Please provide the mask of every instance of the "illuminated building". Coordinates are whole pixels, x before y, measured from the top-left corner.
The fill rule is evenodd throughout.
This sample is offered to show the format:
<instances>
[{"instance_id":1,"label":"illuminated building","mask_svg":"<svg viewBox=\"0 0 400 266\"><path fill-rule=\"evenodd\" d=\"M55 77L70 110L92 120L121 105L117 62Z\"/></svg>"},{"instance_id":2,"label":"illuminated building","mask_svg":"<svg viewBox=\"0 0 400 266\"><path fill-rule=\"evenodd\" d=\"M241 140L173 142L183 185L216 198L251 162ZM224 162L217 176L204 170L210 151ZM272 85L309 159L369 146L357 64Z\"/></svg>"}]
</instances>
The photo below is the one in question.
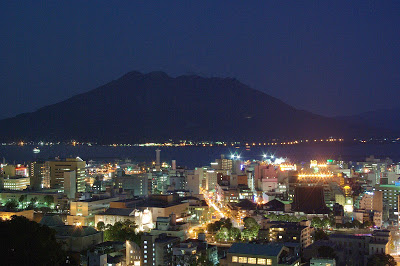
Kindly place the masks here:
<instances>
[{"instance_id":1,"label":"illuminated building","mask_svg":"<svg viewBox=\"0 0 400 266\"><path fill-rule=\"evenodd\" d=\"M156 151L156 165L155 163L156 169L155 167L156 171L160 171L161 167L160 160L160 151L158 148Z\"/></svg>"},{"instance_id":2,"label":"illuminated building","mask_svg":"<svg viewBox=\"0 0 400 266\"><path fill-rule=\"evenodd\" d=\"M49 227L55 231L55 235L56 239L62 246L63 250L71 252L80 252L85 251L94 245L99 244L103 242L103 231L98 231L92 227L88 226L78 225L65 225L64 223L58 215L46 216L41 219L40 224L45 225Z\"/></svg>"},{"instance_id":3,"label":"illuminated building","mask_svg":"<svg viewBox=\"0 0 400 266\"><path fill-rule=\"evenodd\" d=\"M107 242L100 243L91 247L86 253L87 257L87 266L95 265L99 265L103 266L108 265L133 265L135 264L125 263L126 262L131 262L127 260L129 259L128 254L125 249L132 251L132 256L136 246L138 248L140 253L140 248L133 242L128 241L124 242L116 241L105 241ZM121 256L124 252L127 256ZM140 262L140 254L139 256L139 264Z\"/></svg>"},{"instance_id":4,"label":"illuminated building","mask_svg":"<svg viewBox=\"0 0 400 266\"><path fill-rule=\"evenodd\" d=\"M154 235L150 233L146 233L141 236L141 254L143 254L141 261L141 265L146 266L162 265L167 266L172 265L172 247L180 242L180 237L167 236L166 234Z\"/></svg>"},{"instance_id":5,"label":"illuminated building","mask_svg":"<svg viewBox=\"0 0 400 266\"><path fill-rule=\"evenodd\" d=\"M326 206L324 198L324 190L322 186L299 186L295 187L294 194L294 199L292 205L292 211L301 213L310 214L328 214L330 211L328 207Z\"/></svg>"},{"instance_id":6,"label":"illuminated building","mask_svg":"<svg viewBox=\"0 0 400 266\"><path fill-rule=\"evenodd\" d=\"M232 159L226 159L224 155L221 155L221 158L216 160L215 162L211 163L211 167L214 169L219 170L232 170L233 164L233 163Z\"/></svg>"},{"instance_id":7,"label":"illuminated building","mask_svg":"<svg viewBox=\"0 0 400 266\"><path fill-rule=\"evenodd\" d=\"M294 164L283 164L279 165L280 172L281 171L295 171L297 170L297 166Z\"/></svg>"},{"instance_id":8,"label":"illuminated building","mask_svg":"<svg viewBox=\"0 0 400 266\"><path fill-rule=\"evenodd\" d=\"M151 189L151 194L158 194L156 193L166 194L168 190L168 186L170 185L170 182L168 173L161 171L153 171L152 173L151 171L151 175L149 178L151 182L151 187L150 186L149 190Z\"/></svg>"},{"instance_id":9,"label":"illuminated building","mask_svg":"<svg viewBox=\"0 0 400 266\"><path fill-rule=\"evenodd\" d=\"M368 192L370 193L365 193L361 195L361 199L359 203L359 209L362 209L368 211L372 211L373 209L373 205L374 193L372 192Z\"/></svg>"},{"instance_id":10,"label":"illuminated building","mask_svg":"<svg viewBox=\"0 0 400 266\"><path fill-rule=\"evenodd\" d=\"M55 188L60 189L63 193L64 189L64 172L75 171L76 173L76 192L85 192L85 180L86 176L85 171L86 162L78 157L76 158L67 158L66 160L54 161L49 161L48 165L49 169L48 168L50 180L50 188Z\"/></svg>"},{"instance_id":11,"label":"illuminated building","mask_svg":"<svg viewBox=\"0 0 400 266\"><path fill-rule=\"evenodd\" d=\"M205 189L206 183L206 176L207 170L211 170L211 168L204 166L206 167L201 167L195 168L194 173L194 175L198 175L199 179L199 186L204 189Z\"/></svg>"},{"instance_id":12,"label":"illuminated building","mask_svg":"<svg viewBox=\"0 0 400 266\"><path fill-rule=\"evenodd\" d=\"M259 180L259 184L258 187L261 191L266 192L279 192L276 190L279 190L279 186L278 179L276 178L264 178L261 180Z\"/></svg>"},{"instance_id":13,"label":"illuminated building","mask_svg":"<svg viewBox=\"0 0 400 266\"><path fill-rule=\"evenodd\" d=\"M217 185L217 175L218 173L214 170L207 170L206 175L205 191L206 190L215 190L215 186Z\"/></svg>"},{"instance_id":14,"label":"illuminated building","mask_svg":"<svg viewBox=\"0 0 400 266\"><path fill-rule=\"evenodd\" d=\"M314 229L311 225L311 221L307 220L299 222L293 222L271 221L267 220L269 219L264 219L261 224L262 226L259 231L257 239L261 240L265 240L268 242L292 242L300 244L301 249L305 248L312 244L312 236Z\"/></svg>"},{"instance_id":15,"label":"illuminated building","mask_svg":"<svg viewBox=\"0 0 400 266\"><path fill-rule=\"evenodd\" d=\"M0 177L0 179L1 187L7 190L23 190L27 188L30 184L30 177L14 176L12 177Z\"/></svg>"},{"instance_id":16,"label":"illuminated building","mask_svg":"<svg viewBox=\"0 0 400 266\"><path fill-rule=\"evenodd\" d=\"M169 186L168 190L172 191L177 190L186 190L187 188L186 176L185 175L183 172L180 172L174 171L174 173L170 173L169 178Z\"/></svg>"},{"instance_id":17,"label":"illuminated building","mask_svg":"<svg viewBox=\"0 0 400 266\"><path fill-rule=\"evenodd\" d=\"M12 176L16 176L16 174L15 170L16 166L14 165L3 165L2 169L3 173L4 176L7 177Z\"/></svg>"},{"instance_id":18,"label":"illuminated building","mask_svg":"<svg viewBox=\"0 0 400 266\"><path fill-rule=\"evenodd\" d=\"M15 175L18 176L28 177L29 176L28 173L28 169L25 167L20 165L17 165L16 169L15 167Z\"/></svg>"},{"instance_id":19,"label":"illuminated building","mask_svg":"<svg viewBox=\"0 0 400 266\"><path fill-rule=\"evenodd\" d=\"M95 215L95 224L97 227L98 222L102 221L106 225L113 225L117 222L123 222L128 220L134 222L137 227L136 231L147 231L151 230L154 226L151 212L149 209L145 209L142 211L137 209L129 208L109 208L103 212L99 213Z\"/></svg>"},{"instance_id":20,"label":"illuminated building","mask_svg":"<svg viewBox=\"0 0 400 266\"><path fill-rule=\"evenodd\" d=\"M318 186L323 188L324 201L331 209L336 201L336 195L345 195L339 185L344 185L344 177L340 174L333 174L327 171L323 172L316 173L306 172L301 172L297 174L294 171L293 175L289 176L288 183L288 193L289 199L294 199L294 192L297 187L311 187Z\"/></svg>"},{"instance_id":21,"label":"illuminated building","mask_svg":"<svg viewBox=\"0 0 400 266\"><path fill-rule=\"evenodd\" d=\"M220 260L220 265L223 266L255 265L281 265L281 262L285 261L284 265L299 266L300 264L300 259L297 254L293 254L289 249L282 244L271 243L267 244L239 243L234 243L227 252L226 258Z\"/></svg>"},{"instance_id":22,"label":"illuminated building","mask_svg":"<svg viewBox=\"0 0 400 266\"><path fill-rule=\"evenodd\" d=\"M101 212L110 207L110 202L119 200L119 198L108 198L104 199L93 199L77 201L70 201L70 215L67 216L67 223L70 225L76 225L95 226L94 221L95 223L95 215Z\"/></svg>"},{"instance_id":23,"label":"illuminated building","mask_svg":"<svg viewBox=\"0 0 400 266\"><path fill-rule=\"evenodd\" d=\"M70 171L64 171L64 181L63 185L64 191L63 191L67 196L69 199L73 199L76 197L77 187L76 182L77 180L76 175L76 171L74 170Z\"/></svg>"},{"instance_id":24,"label":"illuminated building","mask_svg":"<svg viewBox=\"0 0 400 266\"><path fill-rule=\"evenodd\" d=\"M195 261L200 257L205 257L212 265L216 265L219 263L218 258L217 246L212 245L208 244L205 240L205 233L199 234L198 239L189 239L172 248L173 256L172 260L174 265L190 265L190 262Z\"/></svg>"},{"instance_id":25,"label":"illuminated building","mask_svg":"<svg viewBox=\"0 0 400 266\"><path fill-rule=\"evenodd\" d=\"M167 217L173 213L178 215L178 221L181 221L185 219L189 218L187 214L190 203L182 201L178 199L177 195L150 195L148 199L135 199L117 200L110 203L110 208L134 208L142 211L146 209L150 210L152 214L153 223L155 223L158 217Z\"/></svg>"},{"instance_id":26,"label":"illuminated building","mask_svg":"<svg viewBox=\"0 0 400 266\"><path fill-rule=\"evenodd\" d=\"M152 174L150 173L144 173L128 175L123 175L121 170L118 174L115 180L115 182L118 188L125 190L123 191L131 192L131 195L136 196L147 196L148 194L148 187L149 177L151 180Z\"/></svg>"},{"instance_id":27,"label":"illuminated building","mask_svg":"<svg viewBox=\"0 0 400 266\"><path fill-rule=\"evenodd\" d=\"M181 221L181 219L177 219L175 214L173 213L166 217L157 217L155 230L154 228L151 232L152 235L168 234L166 235L170 236L179 237L181 241L187 239L187 236L189 225L188 223Z\"/></svg>"},{"instance_id":28,"label":"illuminated building","mask_svg":"<svg viewBox=\"0 0 400 266\"><path fill-rule=\"evenodd\" d=\"M127 240L126 243L126 265L131 266L138 266L142 265L140 264L142 256L141 251L141 247L136 244L135 242Z\"/></svg>"},{"instance_id":29,"label":"illuminated building","mask_svg":"<svg viewBox=\"0 0 400 266\"><path fill-rule=\"evenodd\" d=\"M187 182L186 186L188 191L192 193L193 195L197 195L200 194L200 176L193 171L187 171L186 178L186 182Z\"/></svg>"},{"instance_id":30,"label":"illuminated building","mask_svg":"<svg viewBox=\"0 0 400 266\"><path fill-rule=\"evenodd\" d=\"M369 257L375 254L389 254L389 241L391 237L390 231L386 230L375 230L372 235L370 234L358 234L354 235L346 234L333 234L329 235L329 242L332 243L336 254L337 254L337 259L338 265L353 265L357 263L357 265L366 265Z\"/></svg>"},{"instance_id":31,"label":"illuminated building","mask_svg":"<svg viewBox=\"0 0 400 266\"><path fill-rule=\"evenodd\" d=\"M400 196L400 185L385 185L377 184L375 187L374 196L378 192L382 193L382 202L383 216L383 220L385 221L389 220L394 222L398 222L399 211L398 198L399 194ZM376 199L374 198L374 202L375 204L375 199L378 203L379 199L379 197L377 194Z\"/></svg>"},{"instance_id":32,"label":"illuminated building","mask_svg":"<svg viewBox=\"0 0 400 266\"><path fill-rule=\"evenodd\" d=\"M37 190L38 189L43 188L43 183L45 168L45 162L41 161L34 161L29 164L29 169L30 185L32 188Z\"/></svg>"}]
</instances>

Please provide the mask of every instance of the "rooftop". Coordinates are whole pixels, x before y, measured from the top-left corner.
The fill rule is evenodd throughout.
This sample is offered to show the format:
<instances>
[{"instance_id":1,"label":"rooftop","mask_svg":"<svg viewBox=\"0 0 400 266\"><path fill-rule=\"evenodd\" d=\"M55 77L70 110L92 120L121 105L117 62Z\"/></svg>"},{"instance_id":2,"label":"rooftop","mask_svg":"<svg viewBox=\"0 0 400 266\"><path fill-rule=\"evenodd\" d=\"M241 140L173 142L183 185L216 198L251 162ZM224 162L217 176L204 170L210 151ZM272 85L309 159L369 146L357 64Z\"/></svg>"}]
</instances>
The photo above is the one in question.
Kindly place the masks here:
<instances>
[{"instance_id":1,"label":"rooftop","mask_svg":"<svg viewBox=\"0 0 400 266\"><path fill-rule=\"evenodd\" d=\"M63 226L64 224L64 223L60 217L61 216L55 215L45 215L40 221L39 223L43 225L49 226L50 227L59 226Z\"/></svg>"},{"instance_id":2,"label":"rooftop","mask_svg":"<svg viewBox=\"0 0 400 266\"><path fill-rule=\"evenodd\" d=\"M136 209L134 208L110 208L105 211L99 214L102 215L113 215L126 216L130 216L130 214Z\"/></svg>"},{"instance_id":3,"label":"rooftop","mask_svg":"<svg viewBox=\"0 0 400 266\"><path fill-rule=\"evenodd\" d=\"M260 244L240 243L234 243L230 248L227 253L242 254L256 255L273 257L277 257L283 248L283 244Z\"/></svg>"},{"instance_id":4,"label":"rooftop","mask_svg":"<svg viewBox=\"0 0 400 266\"><path fill-rule=\"evenodd\" d=\"M56 236L73 237L82 237L99 233L102 233L92 228L94 227L86 226L77 226L69 225L66 225L62 226L56 226L52 228L56 231Z\"/></svg>"}]
</instances>

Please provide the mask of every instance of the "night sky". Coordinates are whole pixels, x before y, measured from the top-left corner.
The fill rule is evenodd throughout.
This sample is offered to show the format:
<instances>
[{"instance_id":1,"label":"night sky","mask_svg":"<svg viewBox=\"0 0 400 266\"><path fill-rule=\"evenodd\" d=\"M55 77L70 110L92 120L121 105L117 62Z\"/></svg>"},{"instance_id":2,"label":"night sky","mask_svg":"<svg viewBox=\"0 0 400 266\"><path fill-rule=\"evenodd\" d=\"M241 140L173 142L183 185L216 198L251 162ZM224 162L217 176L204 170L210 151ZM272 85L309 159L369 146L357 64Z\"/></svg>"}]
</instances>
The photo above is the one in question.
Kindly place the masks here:
<instances>
[{"instance_id":1,"label":"night sky","mask_svg":"<svg viewBox=\"0 0 400 266\"><path fill-rule=\"evenodd\" d=\"M329 116L352 114L378 109L400 107L400 1L168 1L61 1L0 1L0 90L1 94L0 119L23 112L34 111L42 106L58 102L79 93L90 90L119 77L128 71L137 70L144 72L162 70L173 76L185 74L195 74L210 76L234 77L256 89L263 91L297 108Z\"/></svg>"}]
</instances>

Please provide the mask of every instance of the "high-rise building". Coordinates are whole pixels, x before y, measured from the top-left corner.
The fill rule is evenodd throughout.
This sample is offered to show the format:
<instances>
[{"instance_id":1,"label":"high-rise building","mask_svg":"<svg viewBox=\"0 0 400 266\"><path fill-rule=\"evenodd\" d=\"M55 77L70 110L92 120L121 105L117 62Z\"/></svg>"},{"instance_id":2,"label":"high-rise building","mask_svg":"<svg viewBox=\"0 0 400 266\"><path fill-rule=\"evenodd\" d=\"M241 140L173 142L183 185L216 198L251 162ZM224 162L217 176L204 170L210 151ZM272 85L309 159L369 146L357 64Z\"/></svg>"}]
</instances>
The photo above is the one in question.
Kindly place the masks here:
<instances>
[{"instance_id":1,"label":"high-rise building","mask_svg":"<svg viewBox=\"0 0 400 266\"><path fill-rule=\"evenodd\" d=\"M70 170L72 171L65 171L64 174L64 192L67 196L70 199L74 199L77 191L76 180L76 171L74 170Z\"/></svg>"},{"instance_id":2,"label":"high-rise building","mask_svg":"<svg viewBox=\"0 0 400 266\"><path fill-rule=\"evenodd\" d=\"M160 151L158 148L156 151L156 170L159 171L160 171L161 164L160 159Z\"/></svg>"},{"instance_id":3,"label":"high-rise building","mask_svg":"<svg viewBox=\"0 0 400 266\"><path fill-rule=\"evenodd\" d=\"M148 186L149 176L151 179L152 175L153 174L145 173L139 173L141 174L124 175L118 176L116 180L117 186L118 188L123 189L126 191L131 191L133 196L147 196L148 194Z\"/></svg>"},{"instance_id":4,"label":"high-rise building","mask_svg":"<svg viewBox=\"0 0 400 266\"><path fill-rule=\"evenodd\" d=\"M42 188L43 184L45 171L45 162L41 161L34 161L29 164L29 168L30 186L34 189L38 189Z\"/></svg>"},{"instance_id":5,"label":"high-rise building","mask_svg":"<svg viewBox=\"0 0 400 266\"><path fill-rule=\"evenodd\" d=\"M82 158L76 157L78 158L67 158L66 160L54 161L49 161L48 164L49 178L50 184L50 188L56 188L64 191L64 172L76 171L76 192L85 192L85 176L86 178L85 170L86 162L81 159Z\"/></svg>"},{"instance_id":6,"label":"high-rise building","mask_svg":"<svg viewBox=\"0 0 400 266\"><path fill-rule=\"evenodd\" d=\"M374 193L374 210L376 209L378 212L381 207L383 210L383 220L388 220L392 221L397 222L399 213L398 206L398 195L400 195L400 186L394 185L381 185L379 184L375 186L376 191ZM382 195L382 203L380 203L380 195ZM382 204L382 206L379 205Z\"/></svg>"},{"instance_id":7,"label":"high-rise building","mask_svg":"<svg viewBox=\"0 0 400 266\"><path fill-rule=\"evenodd\" d=\"M141 237L142 241L142 255L143 253L142 261L142 265L147 265L151 266L156 265L172 265L172 257L173 253L172 251L172 247L180 242L180 237L167 236L167 234L154 235L146 233Z\"/></svg>"},{"instance_id":8,"label":"high-rise building","mask_svg":"<svg viewBox=\"0 0 400 266\"><path fill-rule=\"evenodd\" d=\"M199 174L195 174L195 172L193 171L191 171L187 173L187 188L191 193L195 195L200 194L200 179Z\"/></svg>"}]
</instances>

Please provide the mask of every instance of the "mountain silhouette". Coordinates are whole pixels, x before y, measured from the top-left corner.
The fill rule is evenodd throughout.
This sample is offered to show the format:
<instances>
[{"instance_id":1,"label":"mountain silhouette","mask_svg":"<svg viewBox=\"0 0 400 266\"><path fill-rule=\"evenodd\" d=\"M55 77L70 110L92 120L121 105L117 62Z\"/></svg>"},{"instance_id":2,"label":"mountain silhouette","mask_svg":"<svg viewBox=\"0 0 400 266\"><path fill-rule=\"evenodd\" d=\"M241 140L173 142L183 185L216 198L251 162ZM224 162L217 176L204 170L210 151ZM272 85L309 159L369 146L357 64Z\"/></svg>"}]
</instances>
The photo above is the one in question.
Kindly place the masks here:
<instances>
[{"instance_id":1,"label":"mountain silhouette","mask_svg":"<svg viewBox=\"0 0 400 266\"><path fill-rule=\"evenodd\" d=\"M381 109L348 116L342 116L334 117L338 120L341 120L355 125L364 126L373 126L384 129L400 132L400 108L394 108L392 109Z\"/></svg>"},{"instance_id":2,"label":"mountain silhouette","mask_svg":"<svg viewBox=\"0 0 400 266\"><path fill-rule=\"evenodd\" d=\"M105 143L120 143L187 139L194 140L261 141L273 138L281 139L335 137L351 137L361 134L375 134L370 130L360 130L343 122L296 109L273 97L251 88L232 78L206 78L194 75L186 75L173 78L162 72L153 72L145 74L133 70L120 78L88 92L80 94L58 103L41 108L34 112L21 114L16 117L0 120L0 141L34 140L65 141L74 139L78 141L93 141Z\"/></svg>"}]
</instances>

